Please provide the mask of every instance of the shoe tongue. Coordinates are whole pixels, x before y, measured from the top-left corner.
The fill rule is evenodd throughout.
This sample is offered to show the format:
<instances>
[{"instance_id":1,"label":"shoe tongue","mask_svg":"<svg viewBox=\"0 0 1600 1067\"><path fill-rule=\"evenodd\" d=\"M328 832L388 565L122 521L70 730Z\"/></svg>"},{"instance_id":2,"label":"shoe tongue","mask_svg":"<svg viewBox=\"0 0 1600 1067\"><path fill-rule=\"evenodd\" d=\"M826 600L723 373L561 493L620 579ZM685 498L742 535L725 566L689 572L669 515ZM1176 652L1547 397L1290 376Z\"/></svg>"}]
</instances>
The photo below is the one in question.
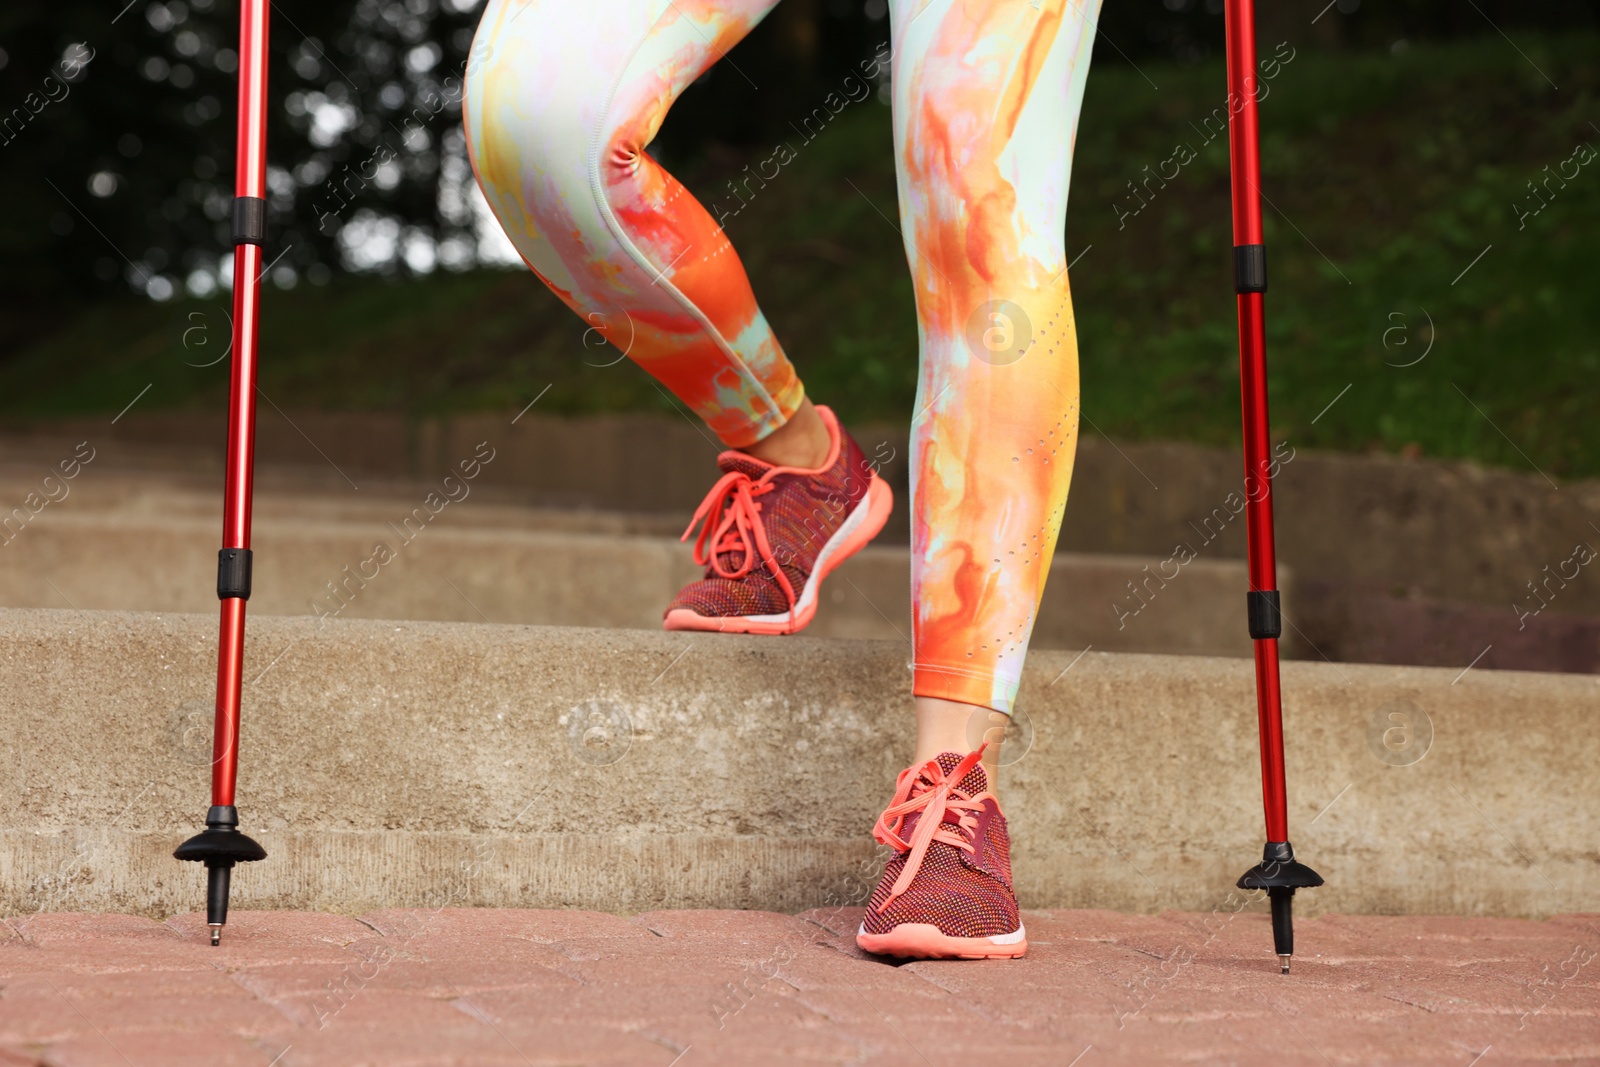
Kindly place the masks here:
<instances>
[{"instance_id":1,"label":"shoe tongue","mask_svg":"<svg viewBox=\"0 0 1600 1067\"><path fill-rule=\"evenodd\" d=\"M727 450L719 454L717 462L719 467L724 473L741 472L753 479L757 480L771 470L772 466L745 453L734 450Z\"/></svg>"},{"instance_id":2,"label":"shoe tongue","mask_svg":"<svg viewBox=\"0 0 1600 1067\"><path fill-rule=\"evenodd\" d=\"M956 783L956 788L970 796L975 796L987 790L987 775L981 762L974 765L961 780ZM945 752L936 757L936 761L945 774L950 775L964 758L964 754L953 752Z\"/></svg>"}]
</instances>

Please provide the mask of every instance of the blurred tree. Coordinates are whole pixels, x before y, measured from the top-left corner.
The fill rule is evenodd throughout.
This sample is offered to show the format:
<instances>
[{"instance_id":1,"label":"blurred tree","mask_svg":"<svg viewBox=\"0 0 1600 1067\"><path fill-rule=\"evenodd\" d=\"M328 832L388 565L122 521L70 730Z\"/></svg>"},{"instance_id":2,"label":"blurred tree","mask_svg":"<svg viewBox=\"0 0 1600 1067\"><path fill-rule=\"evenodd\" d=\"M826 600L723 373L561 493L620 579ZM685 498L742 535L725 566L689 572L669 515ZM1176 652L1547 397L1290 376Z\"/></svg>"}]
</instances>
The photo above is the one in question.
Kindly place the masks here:
<instances>
[{"instance_id":1,"label":"blurred tree","mask_svg":"<svg viewBox=\"0 0 1600 1067\"><path fill-rule=\"evenodd\" d=\"M14 348L30 334L43 309L125 287L165 300L185 285L202 296L229 280L228 221L233 188L237 7L208 0L136 1L118 12L85 0L9 7L0 13L0 106L12 109L0 115L0 192L12 207L0 222L1 347ZM336 269L414 272L475 263L477 239L467 197L471 180L460 125L461 80L476 18L476 0L358 0L352 3L274 5L269 80L274 101L268 128L273 282L323 281Z\"/></svg>"},{"instance_id":2,"label":"blurred tree","mask_svg":"<svg viewBox=\"0 0 1600 1067\"><path fill-rule=\"evenodd\" d=\"M236 0L54 0L0 7L0 199L0 355L22 345L77 300L128 289L166 300L183 288L204 296L227 282L229 204L232 194L237 18ZM461 80L482 0L281 0L273 5L269 128L272 282L318 284L340 269L397 274L469 268L482 256L460 120ZM777 136L888 39L887 0L787 0L753 34L684 95L655 150L682 159L714 142L747 147ZM1369 0L1269 0L1261 5L1264 32L1304 32L1306 43L1388 47L1398 40L1597 25L1598 0L1393 0L1381 5ZM1111 0L1101 13L1096 62L1203 61L1220 56L1222 0Z\"/></svg>"},{"instance_id":3,"label":"blurred tree","mask_svg":"<svg viewBox=\"0 0 1600 1067\"><path fill-rule=\"evenodd\" d=\"M1397 40L1438 41L1521 30L1557 31L1600 26L1600 0L1319 0L1256 0L1258 38L1335 47L1390 48ZM1223 55L1223 0L1104 0L1095 55L1096 63L1163 58L1189 63Z\"/></svg>"}]
</instances>

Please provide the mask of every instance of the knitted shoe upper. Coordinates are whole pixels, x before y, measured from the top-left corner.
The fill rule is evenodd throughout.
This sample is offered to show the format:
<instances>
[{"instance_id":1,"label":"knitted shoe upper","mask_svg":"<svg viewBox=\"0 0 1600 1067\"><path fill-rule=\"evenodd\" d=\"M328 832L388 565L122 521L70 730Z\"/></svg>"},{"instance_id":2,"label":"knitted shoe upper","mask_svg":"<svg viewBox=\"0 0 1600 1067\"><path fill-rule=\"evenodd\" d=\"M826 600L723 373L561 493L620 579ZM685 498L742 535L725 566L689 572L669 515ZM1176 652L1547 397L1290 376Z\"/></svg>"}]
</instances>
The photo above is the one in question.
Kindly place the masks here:
<instances>
[{"instance_id":1,"label":"knitted shoe upper","mask_svg":"<svg viewBox=\"0 0 1600 1067\"><path fill-rule=\"evenodd\" d=\"M830 431L832 446L828 460L816 471L773 466L743 452L728 450L717 458L723 475L701 504L683 539L702 523L695 547L695 562L706 565L705 577L682 588L666 610L686 608L708 618L788 613L804 589L820 553L865 496L874 473L862 450L825 406L815 408Z\"/></svg>"},{"instance_id":2,"label":"knitted shoe upper","mask_svg":"<svg viewBox=\"0 0 1600 1067\"><path fill-rule=\"evenodd\" d=\"M878 840L897 849L869 901L863 928L868 934L883 934L903 923L931 924L946 936L975 938L1015 933L1021 922L1012 882L1007 823L995 797L988 791L987 774L975 758L947 751L932 762L901 772L894 800L879 819L874 832ZM923 843L917 831L930 815L939 821Z\"/></svg>"}]
</instances>

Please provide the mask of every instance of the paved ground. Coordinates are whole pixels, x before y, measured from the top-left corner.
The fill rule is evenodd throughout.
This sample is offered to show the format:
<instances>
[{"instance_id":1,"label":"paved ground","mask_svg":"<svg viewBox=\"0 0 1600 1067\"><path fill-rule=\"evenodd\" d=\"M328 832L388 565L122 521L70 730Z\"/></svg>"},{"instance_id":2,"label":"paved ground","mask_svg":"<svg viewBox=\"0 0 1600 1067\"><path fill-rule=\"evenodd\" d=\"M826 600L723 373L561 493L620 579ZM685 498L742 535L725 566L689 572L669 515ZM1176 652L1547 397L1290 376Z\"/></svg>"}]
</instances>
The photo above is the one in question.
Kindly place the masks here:
<instances>
[{"instance_id":1,"label":"paved ground","mask_svg":"<svg viewBox=\"0 0 1600 1067\"><path fill-rule=\"evenodd\" d=\"M0 931L0 1064L250 1067L615 1064L619 1065L999 1063L1004 1067L1163 1063L1279 1065L1600 1063L1600 915L1523 920L1330 916L1301 922L1295 974L1276 974L1265 917L1248 912L1133 916L1099 910L1027 913L1032 950L1025 960L892 965L862 957L851 941L859 910L835 909L795 917L755 912L655 912L628 918L580 911L387 911L354 918L304 913L236 913L218 950L207 946L196 914L161 922L121 915L42 915L10 919Z\"/></svg>"}]
</instances>

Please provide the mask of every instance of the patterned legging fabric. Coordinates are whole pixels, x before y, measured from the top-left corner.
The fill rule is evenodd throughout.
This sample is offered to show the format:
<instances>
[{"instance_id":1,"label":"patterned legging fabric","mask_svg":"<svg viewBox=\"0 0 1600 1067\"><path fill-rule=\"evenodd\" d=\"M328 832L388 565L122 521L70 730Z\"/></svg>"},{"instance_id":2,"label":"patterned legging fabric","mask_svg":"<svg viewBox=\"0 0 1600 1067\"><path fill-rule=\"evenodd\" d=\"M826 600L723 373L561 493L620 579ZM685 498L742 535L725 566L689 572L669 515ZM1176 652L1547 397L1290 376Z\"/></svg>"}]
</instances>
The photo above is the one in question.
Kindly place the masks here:
<instances>
[{"instance_id":1,"label":"patterned legging fabric","mask_svg":"<svg viewBox=\"0 0 1600 1067\"><path fill-rule=\"evenodd\" d=\"M914 692L1010 712L1064 509L1075 452L1078 415L1078 363L1063 233L1073 143L1099 0L892 0L890 10L894 143L902 233L915 288L920 347L919 384L911 431ZM781 0L490 0L472 48L464 108L470 156L489 204L520 255L553 292L698 414L728 447L746 447L786 423L806 396L801 381L759 307L738 256L716 219L645 151L678 94L747 34Z\"/></svg>"}]
</instances>

